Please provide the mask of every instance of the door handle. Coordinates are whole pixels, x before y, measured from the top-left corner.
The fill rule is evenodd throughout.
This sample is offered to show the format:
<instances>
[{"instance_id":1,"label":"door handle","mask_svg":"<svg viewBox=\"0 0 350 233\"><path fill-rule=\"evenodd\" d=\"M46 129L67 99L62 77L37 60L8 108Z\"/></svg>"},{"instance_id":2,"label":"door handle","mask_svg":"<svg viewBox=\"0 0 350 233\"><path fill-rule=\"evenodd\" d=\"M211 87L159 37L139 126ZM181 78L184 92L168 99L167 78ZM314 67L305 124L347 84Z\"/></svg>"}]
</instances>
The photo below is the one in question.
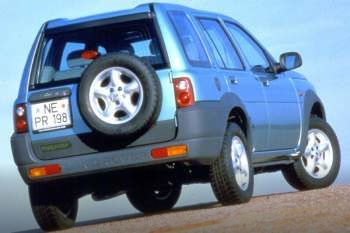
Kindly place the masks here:
<instances>
[{"instance_id":1,"label":"door handle","mask_svg":"<svg viewBox=\"0 0 350 233\"><path fill-rule=\"evenodd\" d=\"M239 83L239 80L235 77L231 76L230 78L229 76L230 82L232 85L235 85Z\"/></svg>"},{"instance_id":2,"label":"door handle","mask_svg":"<svg viewBox=\"0 0 350 233\"><path fill-rule=\"evenodd\" d=\"M265 87L271 86L270 85L270 81L268 80L263 80L262 82Z\"/></svg>"},{"instance_id":3,"label":"door handle","mask_svg":"<svg viewBox=\"0 0 350 233\"><path fill-rule=\"evenodd\" d=\"M267 77L263 76L255 75L255 79L259 81L264 85L262 86L269 87L271 83L271 79Z\"/></svg>"}]
</instances>

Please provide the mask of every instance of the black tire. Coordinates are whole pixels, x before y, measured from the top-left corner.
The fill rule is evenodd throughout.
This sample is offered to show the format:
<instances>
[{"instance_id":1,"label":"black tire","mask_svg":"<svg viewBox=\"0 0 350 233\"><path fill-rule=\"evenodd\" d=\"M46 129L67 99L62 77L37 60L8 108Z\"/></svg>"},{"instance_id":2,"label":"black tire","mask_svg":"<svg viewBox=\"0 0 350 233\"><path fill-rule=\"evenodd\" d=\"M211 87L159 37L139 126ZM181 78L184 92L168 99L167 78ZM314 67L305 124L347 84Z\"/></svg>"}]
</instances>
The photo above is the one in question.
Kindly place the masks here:
<instances>
[{"instance_id":1,"label":"black tire","mask_svg":"<svg viewBox=\"0 0 350 233\"><path fill-rule=\"evenodd\" d=\"M70 228L74 226L77 215L78 207L78 199L69 194L67 190L60 188L55 189L54 187L50 187L36 184L37 185L29 185L29 192L32 211L37 222L41 229L45 231L54 231L66 229Z\"/></svg>"},{"instance_id":2,"label":"black tire","mask_svg":"<svg viewBox=\"0 0 350 233\"><path fill-rule=\"evenodd\" d=\"M254 181L253 176L254 176L251 158L250 146L249 146L245 135L241 129L237 124L233 123L229 123L226 131L220 156L215 160L211 167L210 178L212 188L215 195L219 202L223 205L238 204L248 202L251 198L253 193ZM232 140L235 136L239 137L243 143L245 148L248 161L249 178L249 182L245 190L241 188L236 180L235 172L233 168L233 162L231 156L231 148Z\"/></svg>"},{"instance_id":3,"label":"black tire","mask_svg":"<svg viewBox=\"0 0 350 233\"><path fill-rule=\"evenodd\" d=\"M181 184L172 183L172 184L167 185L159 187L147 187L140 189L129 191L126 192L127 197L130 202L135 208L141 212L146 213L153 213L170 210L177 202L180 196L182 187ZM159 191L159 194L156 194L155 191Z\"/></svg>"},{"instance_id":4,"label":"black tire","mask_svg":"<svg viewBox=\"0 0 350 233\"><path fill-rule=\"evenodd\" d=\"M337 137L330 125L322 119L315 117L311 117L310 122L309 129L316 129L320 130L326 134L330 140L333 150L333 163L329 172L324 178L315 178L310 175L306 170L302 164L303 154L301 156L297 161L283 169L282 173L286 180L290 185L296 189L301 190L308 190L313 189L324 188L330 186L335 180L338 174L340 166L340 149Z\"/></svg>"},{"instance_id":5,"label":"black tire","mask_svg":"<svg viewBox=\"0 0 350 233\"><path fill-rule=\"evenodd\" d=\"M87 67L82 77L79 88L78 93L79 108L83 117L91 128L96 132L102 133L104 135L119 137L139 136L148 129L149 129L158 117L160 110L162 96L160 82L152 66L143 62L138 58L132 55L117 53L110 53L97 59ZM93 81L100 72L112 67L122 67L131 70L140 80L144 95L142 105L138 113L130 121L117 125L108 123L98 118L94 113L92 107L88 101L89 91Z\"/></svg>"}]
</instances>

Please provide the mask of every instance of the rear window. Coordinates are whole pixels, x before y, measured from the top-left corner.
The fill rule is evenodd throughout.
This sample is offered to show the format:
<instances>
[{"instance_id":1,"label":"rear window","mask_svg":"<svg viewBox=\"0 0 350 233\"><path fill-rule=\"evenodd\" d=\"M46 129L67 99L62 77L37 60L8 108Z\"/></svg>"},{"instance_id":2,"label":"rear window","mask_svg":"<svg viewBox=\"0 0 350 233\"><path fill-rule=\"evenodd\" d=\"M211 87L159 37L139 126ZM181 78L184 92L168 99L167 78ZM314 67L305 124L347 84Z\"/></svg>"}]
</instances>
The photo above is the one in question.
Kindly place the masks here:
<instances>
[{"instance_id":1,"label":"rear window","mask_svg":"<svg viewBox=\"0 0 350 233\"><path fill-rule=\"evenodd\" d=\"M81 56L87 50L98 52L98 56L116 52L130 54L138 57L146 62L150 63L155 69L165 68L167 65L165 62L159 41L152 22L153 21L149 20L140 20L132 22L88 28L60 33L51 32L45 36L39 69L39 74L33 84L37 86L57 83L62 82L77 81L87 67L93 60L84 58Z\"/></svg>"}]
</instances>

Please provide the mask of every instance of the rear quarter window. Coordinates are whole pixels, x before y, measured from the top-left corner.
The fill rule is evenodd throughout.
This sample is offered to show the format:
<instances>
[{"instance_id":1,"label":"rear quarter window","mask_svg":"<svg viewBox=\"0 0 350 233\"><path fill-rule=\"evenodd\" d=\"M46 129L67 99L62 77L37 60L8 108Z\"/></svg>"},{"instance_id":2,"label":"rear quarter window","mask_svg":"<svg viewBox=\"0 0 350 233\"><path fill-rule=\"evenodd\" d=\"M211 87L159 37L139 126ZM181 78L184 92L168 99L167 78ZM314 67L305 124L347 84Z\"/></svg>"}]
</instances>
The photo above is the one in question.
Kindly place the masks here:
<instances>
[{"instance_id":1,"label":"rear quarter window","mask_svg":"<svg viewBox=\"0 0 350 233\"><path fill-rule=\"evenodd\" d=\"M168 13L171 20L174 26L182 46L187 58L189 62L192 66L201 67L210 67L210 62L199 37L193 25L189 19L186 14L180 11L170 11Z\"/></svg>"}]
</instances>

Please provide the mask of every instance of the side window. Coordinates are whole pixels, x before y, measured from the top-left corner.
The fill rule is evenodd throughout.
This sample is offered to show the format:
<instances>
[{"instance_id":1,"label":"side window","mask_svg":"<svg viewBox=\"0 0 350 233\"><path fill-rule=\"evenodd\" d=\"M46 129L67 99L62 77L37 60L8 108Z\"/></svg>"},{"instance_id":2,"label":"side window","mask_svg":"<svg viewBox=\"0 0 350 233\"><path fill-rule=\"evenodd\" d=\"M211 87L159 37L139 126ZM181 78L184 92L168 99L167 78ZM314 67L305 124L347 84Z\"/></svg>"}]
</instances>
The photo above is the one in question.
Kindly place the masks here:
<instances>
[{"instance_id":1,"label":"side window","mask_svg":"<svg viewBox=\"0 0 350 233\"><path fill-rule=\"evenodd\" d=\"M254 40L245 32L240 28L234 24L232 23L226 23L227 26L230 32L238 44L245 56L251 68L258 67L268 68L270 65L268 60L266 57L264 52Z\"/></svg>"},{"instance_id":2,"label":"side window","mask_svg":"<svg viewBox=\"0 0 350 233\"><path fill-rule=\"evenodd\" d=\"M150 51L150 46L151 40L141 40L143 41L138 41L131 43L131 45L133 48L135 55L141 57L147 57L152 56L152 53Z\"/></svg>"},{"instance_id":3,"label":"side window","mask_svg":"<svg viewBox=\"0 0 350 233\"><path fill-rule=\"evenodd\" d=\"M41 62L44 62L48 60L48 58L47 60L51 47L52 49L53 40L51 39L47 41L46 42L45 47L42 58Z\"/></svg>"},{"instance_id":4,"label":"side window","mask_svg":"<svg viewBox=\"0 0 350 233\"><path fill-rule=\"evenodd\" d=\"M210 67L210 63L203 46L198 35L189 19L183 12L175 11L170 11L169 15L174 26L180 39L182 45L186 55L191 65L195 66L204 67Z\"/></svg>"},{"instance_id":5,"label":"side window","mask_svg":"<svg viewBox=\"0 0 350 233\"><path fill-rule=\"evenodd\" d=\"M200 19L200 22L205 32L207 38L209 42L212 47L215 56L218 61L221 68L233 69L242 70L243 66L241 62L237 52L232 43L228 37L222 26L221 26L217 20L207 19Z\"/></svg>"},{"instance_id":6,"label":"side window","mask_svg":"<svg viewBox=\"0 0 350 233\"><path fill-rule=\"evenodd\" d=\"M105 48L101 46L97 46L99 47L97 49L100 54L100 55L104 55L108 53L107 52Z\"/></svg>"},{"instance_id":7,"label":"side window","mask_svg":"<svg viewBox=\"0 0 350 233\"><path fill-rule=\"evenodd\" d=\"M211 47L215 57L215 59L218 63L219 67L224 68L225 68L225 65L222 58L221 57L217 49L216 48L215 44L214 44L212 39L210 37L208 33L204 33L205 36L207 40L210 45L210 47Z\"/></svg>"},{"instance_id":8,"label":"side window","mask_svg":"<svg viewBox=\"0 0 350 233\"><path fill-rule=\"evenodd\" d=\"M67 42L64 47L64 48L63 52L60 66L59 70L64 71L64 70L68 70L70 69L68 63L68 58L69 54L70 54L75 51L83 50L85 49L85 45L84 43L68 42Z\"/></svg>"}]
</instances>

